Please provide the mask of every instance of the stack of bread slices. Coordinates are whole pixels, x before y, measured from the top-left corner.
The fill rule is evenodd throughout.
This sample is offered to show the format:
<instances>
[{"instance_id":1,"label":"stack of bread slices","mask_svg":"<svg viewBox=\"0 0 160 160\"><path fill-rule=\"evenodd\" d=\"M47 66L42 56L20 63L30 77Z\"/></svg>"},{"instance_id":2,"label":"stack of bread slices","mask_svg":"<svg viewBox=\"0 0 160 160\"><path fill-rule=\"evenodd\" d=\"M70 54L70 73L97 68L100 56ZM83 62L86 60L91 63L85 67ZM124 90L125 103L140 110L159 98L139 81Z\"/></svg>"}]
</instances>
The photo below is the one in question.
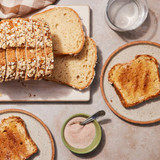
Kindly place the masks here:
<instances>
[{"instance_id":1,"label":"stack of bread slices","mask_svg":"<svg viewBox=\"0 0 160 160\"><path fill-rule=\"evenodd\" d=\"M35 15L30 19L17 18L5 20L0 21L0 82L14 80L39 80L43 79L65 84L81 90L87 88L91 83L94 77L95 73L95 67L97 59L97 51L95 42L90 38L85 36L83 29L82 23L79 16L73 9L65 7L58 7L51 9ZM53 52L55 56L54 59Z\"/></svg>"},{"instance_id":2,"label":"stack of bread slices","mask_svg":"<svg viewBox=\"0 0 160 160\"><path fill-rule=\"evenodd\" d=\"M53 43L53 51L55 56L54 61L54 68L53 72L52 77L46 79L71 86L74 88L79 89L84 89L88 87L91 83L94 77L95 73L95 67L97 59L97 51L95 42L90 38L85 36L83 29L82 23L79 16L73 9L66 7L56 7L52 9L50 9L32 16L32 19L36 20L41 19L45 19L45 21L49 24L51 32Z\"/></svg>"},{"instance_id":3,"label":"stack of bread slices","mask_svg":"<svg viewBox=\"0 0 160 160\"><path fill-rule=\"evenodd\" d=\"M28 19L17 18L13 19L3 20L0 23L0 82L14 80L32 80L30 79L38 80L52 77L53 69L53 65L54 59L52 49L52 42L51 35L49 27L47 23L41 20L34 20Z\"/></svg>"}]
</instances>

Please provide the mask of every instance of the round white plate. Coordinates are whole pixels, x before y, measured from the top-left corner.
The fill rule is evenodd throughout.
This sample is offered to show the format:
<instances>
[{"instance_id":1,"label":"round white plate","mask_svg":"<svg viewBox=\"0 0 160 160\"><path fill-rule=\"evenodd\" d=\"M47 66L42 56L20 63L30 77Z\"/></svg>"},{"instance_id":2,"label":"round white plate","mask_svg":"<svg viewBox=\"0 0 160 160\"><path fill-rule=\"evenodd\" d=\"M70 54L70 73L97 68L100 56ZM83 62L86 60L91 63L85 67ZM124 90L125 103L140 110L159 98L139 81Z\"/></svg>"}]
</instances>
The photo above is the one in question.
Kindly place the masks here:
<instances>
[{"instance_id":1,"label":"round white plate","mask_svg":"<svg viewBox=\"0 0 160 160\"><path fill-rule=\"evenodd\" d=\"M54 146L54 142L51 134L47 126L37 117L31 113L28 112L23 110L15 109L9 109L5 110L1 110L0 113L0 121L5 118L7 118L11 116L17 116L21 117L24 121L26 125L28 132L31 137L36 144L38 148L38 152L29 158L28 160L52 160L54 159L55 151Z\"/></svg>"},{"instance_id":2,"label":"round white plate","mask_svg":"<svg viewBox=\"0 0 160 160\"><path fill-rule=\"evenodd\" d=\"M110 56L106 61L102 69L100 81L100 83L102 95L109 108L113 111L116 115L125 120L133 123L146 124L153 123L159 121L160 121L160 97L155 98L147 101L135 106L128 108L123 107L118 96L115 91L114 87L108 82L108 73L109 71L115 64L120 63L125 63L130 61L135 58L136 55L148 54L156 58L160 64L160 44L154 43L155 42L143 41L137 41L135 42L127 43L113 52Z\"/></svg>"}]
</instances>

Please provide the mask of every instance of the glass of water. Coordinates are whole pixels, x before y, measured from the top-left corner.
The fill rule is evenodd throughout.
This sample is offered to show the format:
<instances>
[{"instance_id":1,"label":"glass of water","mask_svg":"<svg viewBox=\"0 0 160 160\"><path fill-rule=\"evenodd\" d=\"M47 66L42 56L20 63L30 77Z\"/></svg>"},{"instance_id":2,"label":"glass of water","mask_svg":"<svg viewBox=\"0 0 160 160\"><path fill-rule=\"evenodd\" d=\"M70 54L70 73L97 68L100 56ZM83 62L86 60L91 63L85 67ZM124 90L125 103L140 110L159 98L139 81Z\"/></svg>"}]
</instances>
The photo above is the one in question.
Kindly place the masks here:
<instances>
[{"instance_id":1,"label":"glass of water","mask_svg":"<svg viewBox=\"0 0 160 160\"><path fill-rule=\"evenodd\" d=\"M107 4L106 10L105 13L105 18L108 25L114 30L122 32L129 31L133 30L137 28L141 25L142 25L146 18L148 14L148 8L147 1L145 0L109 0Z\"/></svg>"}]
</instances>

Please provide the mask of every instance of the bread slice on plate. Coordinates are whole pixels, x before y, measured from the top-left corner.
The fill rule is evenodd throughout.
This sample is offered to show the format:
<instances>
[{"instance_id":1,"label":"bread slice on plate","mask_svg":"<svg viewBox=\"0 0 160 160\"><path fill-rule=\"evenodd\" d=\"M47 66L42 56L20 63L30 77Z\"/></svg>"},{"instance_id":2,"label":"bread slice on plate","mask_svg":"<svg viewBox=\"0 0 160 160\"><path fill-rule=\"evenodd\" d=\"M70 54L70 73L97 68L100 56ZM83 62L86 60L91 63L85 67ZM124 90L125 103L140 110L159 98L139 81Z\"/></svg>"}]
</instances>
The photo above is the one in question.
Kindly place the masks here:
<instances>
[{"instance_id":1,"label":"bread slice on plate","mask_svg":"<svg viewBox=\"0 0 160 160\"><path fill-rule=\"evenodd\" d=\"M46 22L48 22L51 31L53 42L53 50L54 54L75 54L79 53L82 49L84 44L85 38L83 30L81 21L79 16L73 9L66 7L56 7L52 9L50 9L32 16L33 19L44 18Z\"/></svg>"},{"instance_id":2,"label":"bread slice on plate","mask_svg":"<svg viewBox=\"0 0 160 160\"><path fill-rule=\"evenodd\" d=\"M117 64L111 68L111 69L108 74L108 79L113 85L120 99L123 106L126 107L130 107L152 98L155 97L159 96L160 92L160 80L158 68L158 63L156 59L152 56L148 55L137 55L134 60L131 61L127 63L121 64Z\"/></svg>"},{"instance_id":3,"label":"bread slice on plate","mask_svg":"<svg viewBox=\"0 0 160 160\"><path fill-rule=\"evenodd\" d=\"M75 55L69 56L71 55L59 56L55 56L54 67L52 78L50 80L65 84L73 87L74 88L81 90L86 88L91 84L93 79L94 79L95 71L94 69L96 64L97 58L97 50L95 42L90 38L88 37L86 37L86 41L85 42L84 47L80 53L74 56Z\"/></svg>"},{"instance_id":4,"label":"bread slice on plate","mask_svg":"<svg viewBox=\"0 0 160 160\"><path fill-rule=\"evenodd\" d=\"M36 150L38 150L36 145L29 135L26 128L24 121L19 117L15 116L13 116L2 120L2 122L0 125L0 159L3 160L7 159L16 160L20 160L29 158L32 155L38 151Z\"/></svg>"}]
</instances>

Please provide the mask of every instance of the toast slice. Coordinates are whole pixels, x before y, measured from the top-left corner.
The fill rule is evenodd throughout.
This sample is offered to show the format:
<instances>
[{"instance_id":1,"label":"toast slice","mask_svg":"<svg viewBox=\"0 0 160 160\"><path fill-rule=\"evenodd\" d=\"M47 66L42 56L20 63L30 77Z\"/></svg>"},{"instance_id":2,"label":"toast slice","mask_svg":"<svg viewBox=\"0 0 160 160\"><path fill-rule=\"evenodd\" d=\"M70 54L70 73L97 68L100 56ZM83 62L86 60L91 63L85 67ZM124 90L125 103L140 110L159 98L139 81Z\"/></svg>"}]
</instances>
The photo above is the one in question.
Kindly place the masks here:
<instances>
[{"instance_id":1,"label":"toast slice","mask_svg":"<svg viewBox=\"0 0 160 160\"><path fill-rule=\"evenodd\" d=\"M36 72L35 77L34 79L36 80L40 80L44 77L45 73L46 61L44 49L44 43L43 39L42 24L40 23L43 23L39 20L32 20L34 31L36 42L36 57L37 65L36 69L37 68Z\"/></svg>"},{"instance_id":2,"label":"toast slice","mask_svg":"<svg viewBox=\"0 0 160 160\"><path fill-rule=\"evenodd\" d=\"M18 80L20 79L23 80L25 79L26 67L26 61L25 46L26 45L25 38L25 27L23 21L23 19L19 18L14 18L16 19L12 19L14 24L16 37L17 45L16 49L17 65L16 75L15 79Z\"/></svg>"},{"instance_id":3,"label":"toast slice","mask_svg":"<svg viewBox=\"0 0 160 160\"><path fill-rule=\"evenodd\" d=\"M59 54L57 55L64 54L75 54L79 53L82 49L84 45L85 38L81 21L79 16L73 9L66 7L55 7L57 8L50 9L46 11L39 13L31 17L34 19L43 18L49 24L52 36L53 42L53 50L54 54Z\"/></svg>"},{"instance_id":4,"label":"toast slice","mask_svg":"<svg viewBox=\"0 0 160 160\"><path fill-rule=\"evenodd\" d=\"M5 48L6 50L6 45L5 30L4 32L5 25L4 27L5 23L1 22L0 23L0 38L1 36L0 41L0 49L1 47L0 52L0 82L3 82L5 80L6 68L6 56L5 53L6 55L5 51L6 52Z\"/></svg>"},{"instance_id":5,"label":"toast slice","mask_svg":"<svg viewBox=\"0 0 160 160\"><path fill-rule=\"evenodd\" d=\"M80 90L87 88L92 82L94 78L95 72L94 68L95 68L96 63L97 59L97 50L95 42L90 38L88 37L86 37L86 41L85 42L84 47L80 53L74 56L75 55L69 56L70 55L60 56L55 56L54 67L52 78L50 80L68 85Z\"/></svg>"},{"instance_id":6,"label":"toast slice","mask_svg":"<svg viewBox=\"0 0 160 160\"><path fill-rule=\"evenodd\" d=\"M157 96L159 96L160 90L160 81L158 67L158 63L156 59L152 56L148 55L137 55L134 60L131 61L127 63L121 64L117 64L111 68L111 69L108 74L108 79L113 85L119 97L121 102L124 107L130 107Z\"/></svg>"},{"instance_id":7,"label":"toast slice","mask_svg":"<svg viewBox=\"0 0 160 160\"><path fill-rule=\"evenodd\" d=\"M5 27L4 32L5 30L6 44L6 56L7 68L6 72L5 81L7 81L14 80L16 76L17 61L16 56L16 45L17 45L15 33L14 25L12 20L3 20L4 24L5 22Z\"/></svg>"},{"instance_id":8,"label":"toast slice","mask_svg":"<svg viewBox=\"0 0 160 160\"><path fill-rule=\"evenodd\" d=\"M21 118L16 116L12 116L2 120L2 122L0 125L0 159L3 160L7 159L16 160L20 160L29 158L32 155L38 151L36 150L38 150L36 145L31 138L28 133L24 122Z\"/></svg>"},{"instance_id":9,"label":"toast slice","mask_svg":"<svg viewBox=\"0 0 160 160\"><path fill-rule=\"evenodd\" d=\"M45 74L45 78L50 78L52 77L52 73L54 68L54 59L53 50L52 43L52 39L49 26L48 23L46 23L42 18L42 28L43 32L44 50L46 59Z\"/></svg>"},{"instance_id":10,"label":"toast slice","mask_svg":"<svg viewBox=\"0 0 160 160\"><path fill-rule=\"evenodd\" d=\"M36 72L37 65L36 56L36 41L33 27L32 20L28 19L24 19L25 32L26 38L25 36L26 40L25 51L26 59L27 67L26 69L25 80L29 80L34 79Z\"/></svg>"}]
</instances>

